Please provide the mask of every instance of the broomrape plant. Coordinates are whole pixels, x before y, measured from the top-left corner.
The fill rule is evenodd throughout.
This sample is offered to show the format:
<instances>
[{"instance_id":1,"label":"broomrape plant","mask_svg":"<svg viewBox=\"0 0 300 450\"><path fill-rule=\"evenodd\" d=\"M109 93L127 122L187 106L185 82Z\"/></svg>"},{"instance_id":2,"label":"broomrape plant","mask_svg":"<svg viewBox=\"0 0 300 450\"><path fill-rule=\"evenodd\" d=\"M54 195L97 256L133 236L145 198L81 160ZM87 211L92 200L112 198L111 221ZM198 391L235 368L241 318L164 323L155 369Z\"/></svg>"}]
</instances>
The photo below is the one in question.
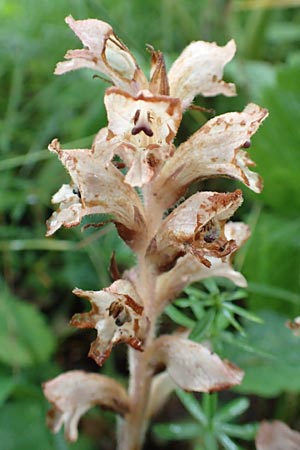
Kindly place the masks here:
<instances>
[{"instance_id":1,"label":"broomrape plant","mask_svg":"<svg viewBox=\"0 0 300 450\"><path fill-rule=\"evenodd\" d=\"M98 336L91 346L89 354L101 367L115 344L124 343L129 345L129 391L109 377L82 371L67 372L44 384L44 393L53 406L48 415L48 424L55 433L64 425L66 438L75 442L79 419L89 408L97 404L115 411L120 417L118 421L118 450L137 450L141 448L149 421L167 399L168 394L177 387L187 391L214 392L242 383L243 371L230 362L222 359L209 349L209 344L202 345L187 338L188 332L176 332L170 335L159 335L157 320L164 310L190 283L214 276L224 277L241 287L246 287L246 279L232 267L232 256L249 236L248 226L239 222L228 222L243 201L241 189L230 193L198 192L181 201L191 183L210 177L230 177L240 181L258 194L262 188L262 179L248 168L254 165L245 149L249 147L251 137L268 114L266 110L250 103L242 112L226 113L210 120L176 149L174 141L184 112L191 107L195 96L235 95L235 86L222 80L223 68L234 56L235 44L232 39L223 47L200 41L191 43L182 53L167 73L162 53L148 46L151 56L150 82L146 77L133 56L107 23L95 19L75 20L70 16L65 21L83 43L84 49L69 50L65 55L66 61L58 63L54 73L58 75L81 68L89 68L109 77L114 85L106 90L104 100L108 121L108 126L98 132L90 149L63 150L55 138L48 148L58 156L70 175L71 182L62 186L51 201L60 205L47 222L47 236L53 235L60 227L72 227L78 225L83 217L92 214L109 214L121 237L136 255L136 266L122 274L118 273L114 258L111 265L115 280L110 286L98 291L86 291L76 288L74 294L91 302L91 311L73 316L71 324L79 328L95 328ZM261 445L259 449L270 449Z\"/></svg>"}]
</instances>

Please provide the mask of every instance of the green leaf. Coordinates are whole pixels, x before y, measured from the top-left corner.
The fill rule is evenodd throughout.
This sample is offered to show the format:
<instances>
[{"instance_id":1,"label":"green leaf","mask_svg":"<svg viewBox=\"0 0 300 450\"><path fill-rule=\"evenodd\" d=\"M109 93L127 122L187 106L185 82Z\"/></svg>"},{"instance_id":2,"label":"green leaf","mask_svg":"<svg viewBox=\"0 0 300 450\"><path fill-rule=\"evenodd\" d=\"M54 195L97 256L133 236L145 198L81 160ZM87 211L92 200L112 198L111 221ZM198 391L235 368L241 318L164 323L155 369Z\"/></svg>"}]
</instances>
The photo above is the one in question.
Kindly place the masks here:
<instances>
[{"instance_id":1,"label":"green leaf","mask_svg":"<svg viewBox=\"0 0 300 450\"><path fill-rule=\"evenodd\" d=\"M15 384L12 378L13 377L3 376L5 375L0 375L0 408L2 405L9 396L13 390Z\"/></svg>"},{"instance_id":2,"label":"green leaf","mask_svg":"<svg viewBox=\"0 0 300 450\"><path fill-rule=\"evenodd\" d=\"M242 327L239 323L234 317L232 313L228 309L224 308L223 310L222 308L222 313L224 316L233 327L243 336L245 336L246 335Z\"/></svg>"},{"instance_id":3,"label":"green leaf","mask_svg":"<svg viewBox=\"0 0 300 450\"><path fill-rule=\"evenodd\" d=\"M236 305L232 304L228 302L224 302L223 305L224 308L226 308L232 312L239 315L239 316L243 317L248 320L258 323L262 324L263 323L262 319L253 313L250 312L244 308L242 308Z\"/></svg>"},{"instance_id":4,"label":"green leaf","mask_svg":"<svg viewBox=\"0 0 300 450\"><path fill-rule=\"evenodd\" d=\"M215 316L215 311L212 309L210 309L199 322L196 323L189 336L190 339L195 341L197 342L201 342L205 337L209 336L211 328L213 324Z\"/></svg>"},{"instance_id":5,"label":"green leaf","mask_svg":"<svg viewBox=\"0 0 300 450\"><path fill-rule=\"evenodd\" d=\"M47 361L54 350L55 346L55 340L52 333L47 325L43 316L35 307L28 303L18 300L8 292L5 289L2 293L2 297L0 305L0 361L8 365L24 367L40 363Z\"/></svg>"},{"instance_id":6,"label":"green leaf","mask_svg":"<svg viewBox=\"0 0 300 450\"><path fill-rule=\"evenodd\" d=\"M248 322L246 326L247 336L247 341L254 347L260 348L262 352L273 354L274 358L265 357L263 354L252 354L248 352L237 352L230 346L225 346L224 356L232 360L245 371L245 376L241 385L235 388L239 392L258 394L258 395L270 397L278 395L282 392L300 392L300 339L291 332L285 325L287 318L273 311L261 312L261 316L264 320L264 325L260 325ZM240 337L236 336L234 340L236 344L243 341Z\"/></svg>"},{"instance_id":7,"label":"green leaf","mask_svg":"<svg viewBox=\"0 0 300 450\"><path fill-rule=\"evenodd\" d=\"M201 425L199 423L189 422L177 422L179 423L159 424L154 425L153 430L155 434L159 439L166 440L188 440L193 439L201 435L202 429Z\"/></svg>"},{"instance_id":8,"label":"green leaf","mask_svg":"<svg viewBox=\"0 0 300 450\"><path fill-rule=\"evenodd\" d=\"M244 413L248 408L250 403L248 399L244 397L242 398L235 399L229 402L216 413L215 419L216 421L225 422L230 421Z\"/></svg>"},{"instance_id":9,"label":"green leaf","mask_svg":"<svg viewBox=\"0 0 300 450\"><path fill-rule=\"evenodd\" d=\"M195 324L195 322L180 311L174 306L172 305L168 305L165 309L164 311L168 317L172 319L177 324L187 328L193 328Z\"/></svg>"},{"instance_id":10,"label":"green leaf","mask_svg":"<svg viewBox=\"0 0 300 450\"><path fill-rule=\"evenodd\" d=\"M257 424L253 424L237 425L224 423L220 427L221 430L227 435L235 438L239 438L245 440L250 440L248 441L254 440L258 429L258 425Z\"/></svg>"},{"instance_id":11,"label":"green leaf","mask_svg":"<svg viewBox=\"0 0 300 450\"><path fill-rule=\"evenodd\" d=\"M187 410L195 420L199 421L204 427L207 423L207 419L201 406L199 401L197 400L193 394L185 392L181 390L177 389L176 393L178 397Z\"/></svg>"},{"instance_id":12,"label":"green leaf","mask_svg":"<svg viewBox=\"0 0 300 450\"><path fill-rule=\"evenodd\" d=\"M226 450L238 450L241 448L236 444L224 433L218 433L218 439L222 444Z\"/></svg>"},{"instance_id":13,"label":"green leaf","mask_svg":"<svg viewBox=\"0 0 300 450\"><path fill-rule=\"evenodd\" d=\"M47 429L45 420L47 408L44 401L35 401L31 399L30 401L21 401L10 403L0 409L0 436L1 448L8 450L30 450L34 449L51 450L91 450L91 445L87 440L80 437L78 442L71 447L65 442L63 437L54 435Z\"/></svg>"}]
</instances>

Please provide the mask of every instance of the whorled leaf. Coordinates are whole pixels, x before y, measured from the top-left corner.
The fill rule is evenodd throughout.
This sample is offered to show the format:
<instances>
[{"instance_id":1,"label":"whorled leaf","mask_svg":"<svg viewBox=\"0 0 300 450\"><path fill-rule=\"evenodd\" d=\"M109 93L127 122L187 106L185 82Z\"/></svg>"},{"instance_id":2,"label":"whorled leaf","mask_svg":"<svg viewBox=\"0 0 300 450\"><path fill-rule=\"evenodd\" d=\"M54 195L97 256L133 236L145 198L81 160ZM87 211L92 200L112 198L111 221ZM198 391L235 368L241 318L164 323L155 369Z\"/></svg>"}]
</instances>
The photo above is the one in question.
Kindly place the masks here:
<instances>
[{"instance_id":1,"label":"whorled leaf","mask_svg":"<svg viewBox=\"0 0 300 450\"><path fill-rule=\"evenodd\" d=\"M188 391L205 392L213 392L229 388L241 383L244 373L243 371L228 361L219 359L219 356L212 352L202 345L181 337L168 335L163 335L156 339L151 350L151 364L155 367L165 366L167 372L173 381L181 388Z\"/></svg>"},{"instance_id":2,"label":"whorled leaf","mask_svg":"<svg viewBox=\"0 0 300 450\"><path fill-rule=\"evenodd\" d=\"M300 433L291 429L284 423L280 421L275 421L269 422L265 421L260 424L256 438L256 450L300 450Z\"/></svg>"},{"instance_id":3,"label":"whorled leaf","mask_svg":"<svg viewBox=\"0 0 300 450\"><path fill-rule=\"evenodd\" d=\"M170 95L180 99L184 109L190 105L196 95L201 94L205 96L214 96L219 94L223 94L227 96L232 96L236 94L235 88L234 84L226 82L222 80L224 66L233 58L236 50L235 42L231 40L223 47L218 46L215 42L210 43L201 41L194 42L187 46L179 57L173 64L168 74L170 89Z\"/></svg>"},{"instance_id":4,"label":"whorled leaf","mask_svg":"<svg viewBox=\"0 0 300 450\"><path fill-rule=\"evenodd\" d=\"M178 258L189 253L193 255L195 259L208 267L212 266L207 256L219 258L223 258L233 252L237 247L235 243L232 239L228 241L224 233L224 226L227 219L232 216L243 200L241 191L237 190L231 193L203 192L194 194L172 212L163 222L155 237L153 239L148 249L148 258L156 264L161 272L168 270L174 266Z\"/></svg>"},{"instance_id":5,"label":"whorled leaf","mask_svg":"<svg viewBox=\"0 0 300 450\"><path fill-rule=\"evenodd\" d=\"M115 85L135 95L140 89L147 88L148 84L145 76L139 67L135 59L124 44L114 33L112 27L108 24L102 21L94 19L82 20L74 20L72 16L68 16L65 20L66 22L83 43L84 48L79 50L70 50L65 54L66 61L58 63L54 73L60 75L69 71L84 68L90 68L109 76Z\"/></svg>"},{"instance_id":6,"label":"whorled leaf","mask_svg":"<svg viewBox=\"0 0 300 450\"><path fill-rule=\"evenodd\" d=\"M96 405L110 409L122 415L126 414L130 408L128 395L122 386L114 380L106 376L86 372L77 370L78 371L70 371L60 375L55 378L44 383L43 388L44 394L52 405L52 407L48 412L47 419L47 423L50 429L56 434L64 424L66 439L72 442L76 441L78 437L78 423L82 415L89 409Z\"/></svg>"},{"instance_id":7,"label":"whorled leaf","mask_svg":"<svg viewBox=\"0 0 300 450\"><path fill-rule=\"evenodd\" d=\"M91 345L89 355L101 366L110 354L113 346L119 343L125 342L135 349L141 351L143 350L143 334L145 330L146 320L143 314L143 309L142 302L132 284L126 280L121 279L114 282L111 286L100 291L85 291L76 288L73 293L80 297L86 298L91 302L92 308L88 313L76 314L71 318L71 325L81 328L95 328L97 331L97 338Z\"/></svg>"},{"instance_id":8,"label":"whorled leaf","mask_svg":"<svg viewBox=\"0 0 300 450\"><path fill-rule=\"evenodd\" d=\"M255 192L260 192L262 188L262 181L258 174L249 170L248 166L255 165L244 149L250 146L250 138L256 131L261 123L268 115L268 111L254 104L249 104L241 113L235 112L223 114L210 120L199 130L195 133L185 142L179 146L174 155L165 164L155 181L154 194L157 200L163 207L168 208L184 193L189 185L194 181L210 177L230 177L241 181Z\"/></svg>"}]
</instances>

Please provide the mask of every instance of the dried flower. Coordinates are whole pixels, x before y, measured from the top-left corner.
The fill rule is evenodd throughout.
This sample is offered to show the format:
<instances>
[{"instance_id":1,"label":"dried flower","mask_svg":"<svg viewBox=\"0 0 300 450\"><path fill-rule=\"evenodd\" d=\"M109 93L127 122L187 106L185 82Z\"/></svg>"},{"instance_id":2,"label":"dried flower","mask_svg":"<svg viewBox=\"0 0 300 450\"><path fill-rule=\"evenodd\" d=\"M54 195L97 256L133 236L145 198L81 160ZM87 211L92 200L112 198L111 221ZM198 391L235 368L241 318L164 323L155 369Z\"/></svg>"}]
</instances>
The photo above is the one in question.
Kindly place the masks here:
<instances>
[{"instance_id":1,"label":"dried flower","mask_svg":"<svg viewBox=\"0 0 300 450\"><path fill-rule=\"evenodd\" d=\"M197 95L235 95L235 86L222 80L224 65L231 60L235 52L235 43L231 40L223 47L201 41L190 44L167 72L162 53L148 46L151 56L151 69L149 82L134 57L108 24L94 19L76 21L70 16L65 20L82 42L85 48L66 52L65 61L58 64L54 73L59 74L85 67L98 71L110 78L114 86L107 89L104 99L108 121L107 126L98 132L90 149L62 149L56 139L48 146L58 157L69 173L72 181L62 186L51 201L60 205L48 221L47 235L51 235L62 226L69 227L79 225L83 216L98 213L111 215L121 237L137 255L137 266L119 275L115 266L113 271L119 279L110 286L98 291L84 291L78 288L73 291L77 296L87 298L93 307L89 312L74 315L70 323L80 328L95 328L98 333L89 353L101 367L116 343L129 343L129 399L121 386L109 378L78 372L70 372L44 384L45 394L54 406L49 416L49 424L56 432L64 422L67 437L72 440L77 439L77 424L80 417L92 404L98 403L126 416L119 423L118 450L140 449L143 440L148 419L163 403L174 387L202 392L212 392L239 384L243 377L243 371L214 353L204 346L177 335L157 336L157 320L167 303L173 300L188 283L216 275L228 278L239 286L246 286L246 279L232 268L232 256L249 236L249 228L240 222L226 223L243 201L241 190L227 193L199 192L180 202L192 182L206 178L219 176L237 179L256 192L261 192L262 182L258 174L249 170L253 164L245 149L250 147L250 139L267 115L267 111L251 103L241 112L227 113L212 119L176 149L174 142L183 114ZM162 374L154 375L156 368L166 368ZM150 391L154 396L149 400Z\"/></svg>"},{"instance_id":2,"label":"dried flower","mask_svg":"<svg viewBox=\"0 0 300 450\"><path fill-rule=\"evenodd\" d=\"M110 354L113 345L123 342L127 343L137 350L142 350L142 338L145 325L145 319L143 315L143 307L137 293L131 283L126 280L117 280L111 286L100 291L85 291L78 289L74 289L74 293L80 297L88 298L92 305L92 309L89 313L75 314L71 320L71 324L79 328L95 328L99 337L92 343L89 355L101 366Z\"/></svg>"}]
</instances>

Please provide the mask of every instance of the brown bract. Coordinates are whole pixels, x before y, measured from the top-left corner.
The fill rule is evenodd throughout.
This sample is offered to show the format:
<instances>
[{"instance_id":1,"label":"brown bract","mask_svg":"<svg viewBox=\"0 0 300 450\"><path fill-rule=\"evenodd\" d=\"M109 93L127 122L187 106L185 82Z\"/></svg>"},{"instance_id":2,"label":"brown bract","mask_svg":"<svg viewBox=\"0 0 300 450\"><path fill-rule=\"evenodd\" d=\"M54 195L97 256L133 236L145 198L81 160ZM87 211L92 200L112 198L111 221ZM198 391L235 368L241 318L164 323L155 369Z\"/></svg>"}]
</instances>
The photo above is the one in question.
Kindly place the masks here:
<instances>
[{"instance_id":1,"label":"brown bract","mask_svg":"<svg viewBox=\"0 0 300 450\"><path fill-rule=\"evenodd\" d=\"M89 355L101 366L109 355L113 346L119 343L125 342L135 349L143 351L143 334L145 330L146 320L143 314L143 307L140 299L134 287L129 281L120 279L114 282L111 286L100 291L85 291L77 288L73 290L73 293L80 297L86 298L90 301L92 308L90 312L74 315L71 320L71 325L81 328L95 328L97 331L97 338L91 345Z\"/></svg>"},{"instance_id":2,"label":"brown bract","mask_svg":"<svg viewBox=\"0 0 300 450\"><path fill-rule=\"evenodd\" d=\"M219 359L219 356L212 352L202 345L177 336L164 335L156 339L151 350L152 358L151 363L154 367L164 365L168 374L175 383L181 388L188 391L205 392L213 392L229 388L236 385L240 384L244 375L243 371L228 361Z\"/></svg>"},{"instance_id":3,"label":"brown bract","mask_svg":"<svg viewBox=\"0 0 300 450\"><path fill-rule=\"evenodd\" d=\"M124 44L114 33L110 25L102 21L94 19L82 20L74 20L72 16L68 16L65 20L66 22L83 43L85 49L75 50L70 50L66 53L65 57L68 61L58 63L54 73L59 75L70 71L86 67L100 72L110 77L114 84L128 92L135 94L142 88L147 88L148 84L146 78L137 63L135 59Z\"/></svg>"},{"instance_id":4,"label":"brown bract","mask_svg":"<svg viewBox=\"0 0 300 450\"><path fill-rule=\"evenodd\" d=\"M200 130L195 133L185 142L179 146L174 155L166 163L155 180L154 195L156 199L163 207L168 208L181 196L192 182L210 177L231 177L241 181L255 192L260 192L262 188L262 181L258 174L249 170L248 166L254 166L246 151L242 149L244 145L256 131L260 124L268 115L267 111L254 104L250 104L240 113L228 113L214 118L207 122Z\"/></svg>"},{"instance_id":5,"label":"brown bract","mask_svg":"<svg viewBox=\"0 0 300 450\"><path fill-rule=\"evenodd\" d=\"M228 279L238 286L243 287L247 287L247 282L244 276L233 268L230 260L232 255L229 255L224 258L219 258L208 256L205 257L212 263L210 267L205 266L195 259L194 255L188 254L179 258L174 268L169 271L162 274L158 277L156 288L156 300L159 310L163 310L167 302L173 299L188 285L194 282L202 280L214 276L223 277ZM249 227L241 222L230 222L225 224L224 231L225 237L229 240L233 239L238 248L249 238Z\"/></svg>"},{"instance_id":6,"label":"brown bract","mask_svg":"<svg viewBox=\"0 0 300 450\"><path fill-rule=\"evenodd\" d=\"M178 257L189 253L193 255L196 260L210 268L211 264L207 256L211 256L223 258L238 248L233 240L227 240L224 234L224 225L226 220L233 215L236 210L242 203L242 193L239 189L234 192L225 194L213 192L202 192L195 194L189 198L182 204L175 209L163 222L160 228L151 243L148 249L148 256L151 261L155 263L161 272L168 270L173 267Z\"/></svg>"},{"instance_id":7,"label":"brown bract","mask_svg":"<svg viewBox=\"0 0 300 450\"><path fill-rule=\"evenodd\" d=\"M223 94L227 96L232 96L236 94L235 87L233 83L227 83L222 80L224 66L233 58L236 50L235 42L231 39L223 48L215 44L201 41L194 42L185 48L181 55L173 64L168 74L170 89L170 95L181 99L184 110L190 105L196 95L201 94L204 96L214 96L219 94Z\"/></svg>"},{"instance_id":8,"label":"brown bract","mask_svg":"<svg viewBox=\"0 0 300 450\"><path fill-rule=\"evenodd\" d=\"M83 216L94 214L105 213L113 215L120 232L129 245L135 235L135 239L144 229L143 206L135 190L124 182L124 176L109 161L107 154L111 152L110 144L106 142L97 145L90 149L62 150L59 143L55 138L49 146L50 151L55 152L68 171L72 179L73 185L64 185L54 196L52 201L60 204L58 211L53 214L47 223L48 228L47 235L51 235L62 226L71 227L79 224Z\"/></svg>"},{"instance_id":9,"label":"brown bract","mask_svg":"<svg viewBox=\"0 0 300 450\"><path fill-rule=\"evenodd\" d=\"M266 422L266 421L261 423L256 438L256 450L300 450L300 433L291 429L284 423L280 421Z\"/></svg>"},{"instance_id":10,"label":"brown bract","mask_svg":"<svg viewBox=\"0 0 300 450\"><path fill-rule=\"evenodd\" d=\"M89 409L96 405L112 410L122 415L126 414L129 410L129 399L127 393L121 385L112 379L108 377L82 371L69 371L43 384L43 391L52 406L47 415L47 423L50 429L56 434L64 424L66 439L72 442L76 441L78 437L78 423L82 415Z\"/></svg>"}]
</instances>

